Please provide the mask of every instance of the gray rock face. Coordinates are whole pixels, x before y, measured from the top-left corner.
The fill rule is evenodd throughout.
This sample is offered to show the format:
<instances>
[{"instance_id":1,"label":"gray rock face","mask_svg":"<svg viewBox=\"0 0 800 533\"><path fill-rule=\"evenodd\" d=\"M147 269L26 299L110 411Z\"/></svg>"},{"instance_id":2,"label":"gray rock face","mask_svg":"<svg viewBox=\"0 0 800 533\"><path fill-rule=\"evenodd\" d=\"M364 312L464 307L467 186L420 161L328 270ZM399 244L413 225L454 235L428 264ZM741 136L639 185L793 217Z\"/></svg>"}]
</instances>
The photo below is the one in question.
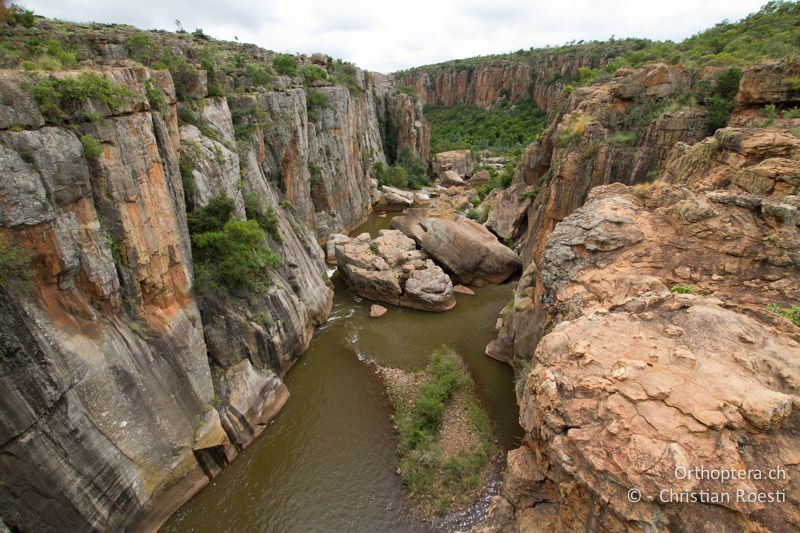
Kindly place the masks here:
<instances>
[{"instance_id":1,"label":"gray rock face","mask_svg":"<svg viewBox=\"0 0 800 533\"><path fill-rule=\"evenodd\" d=\"M200 130L194 126L187 124L180 127L181 148L183 152L183 156L190 161L195 184L195 191L192 195L194 205L198 207L204 206L215 196L223 195L234 200L237 218L244 218L244 204L239 184L240 179L239 170L239 156L224 145L201 134ZM230 124L230 115L228 112L227 119L220 122ZM225 129L224 125L219 129Z\"/></svg>"},{"instance_id":2,"label":"gray rock face","mask_svg":"<svg viewBox=\"0 0 800 533\"><path fill-rule=\"evenodd\" d=\"M88 164L79 140L74 133L55 127L0 134L0 171L4 176L27 177L29 183L3 183L0 193L2 230L14 244L32 251L35 268L33 294L0 292L3 367L3 425L0 502L6 523L13 528L48 530L124 529L145 514L156 523L208 480L192 454L193 427L213 393L202 330L188 318L199 314L191 294L191 266L186 251L179 175L176 199L170 160L162 159L157 122L147 111L109 116L91 132L103 142L103 154ZM136 77L145 71L109 74L137 89Z\"/></svg>"},{"instance_id":3,"label":"gray rock face","mask_svg":"<svg viewBox=\"0 0 800 533\"><path fill-rule=\"evenodd\" d=\"M365 233L353 239L337 243L336 248L337 265L349 288L364 298L427 311L443 311L451 309L455 304L452 282L442 269L433 263L424 252L417 249L413 240L394 230L382 230L378 238L372 239Z\"/></svg>"},{"instance_id":4,"label":"gray rock face","mask_svg":"<svg viewBox=\"0 0 800 533\"><path fill-rule=\"evenodd\" d=\"M434 259L452 273L459 282L469 284L502 283L520 267L521 261L515 252L499 242L496 237L480 224L465 218L447 219L430 216L424 209L413 209L391 220L391 227L400 230L412 238Z\"/></svg>"}]
</instances>

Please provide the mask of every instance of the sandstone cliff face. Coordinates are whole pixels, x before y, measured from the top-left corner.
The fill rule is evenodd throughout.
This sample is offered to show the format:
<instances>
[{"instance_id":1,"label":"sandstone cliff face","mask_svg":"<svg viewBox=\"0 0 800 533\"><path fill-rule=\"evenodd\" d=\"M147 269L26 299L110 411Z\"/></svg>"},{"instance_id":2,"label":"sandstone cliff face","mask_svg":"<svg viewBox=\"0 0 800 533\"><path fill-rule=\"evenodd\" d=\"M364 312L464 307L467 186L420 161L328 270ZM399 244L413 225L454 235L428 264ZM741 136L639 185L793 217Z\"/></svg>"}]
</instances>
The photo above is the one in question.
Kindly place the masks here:
<instances>
[{"instance_id":1,"label":"sandstone cliff face","mask_svg":"<svg viewBox=\"0 0 800 533\"><path fill-rule=\"evenodd\" d=\"M580 68L601 68L624 50L626 45L621 43L616 47L594 50L589 47L576 46L561 50L539 51L512 59L490 59L462 64L446 64L410 69L399 76L400 81L414 89L423 105L455 106L460 104L484 108L488 108L504 97L514 103L530 99L541 109L548 112L557 108L560 104L564 87L570 83L570 79L577 77Z\"/></svg>"},{"instance_id":2,"label":"sandstone cliff face","mask_svg":"<svg viewBox=\"0 0 800 533\"><path fill-rule=\"evenodd\" d=\"M494 355L509 358L522 372L518 386L521 424L526 431L526 446L510 458L504 500L495 502L495 517L484 525L486 531L498 531L538 516L565 530L627 529L696 529L713 520L722 530L798 527L796 491L797 473L796 403L800 330L789 321L767 310L768 303L786 308L800 296L800 235L797 197L800 139L779 130L719 129L714 138L690 146L679 142L666 162L662 179L651 185L628 187L618 184L593 189L584 205L554 227L540 260L530 263L518 286L512 310L504 313L501 335L490 348ZM783 468L788 474L781 480L740 480L723 485L713 480L677 480L674 469L698 467L747 469ZM718 505L671 503L663 490L678 492L726 492L732 500ZM786 505L736 502L736 491L785 492ZM626 495L631 488L641 491L643 501L631 504ZM693 294L671 294L674 285L688 286Z\"/></svg>"},{"instance_id":3,"label":"sandstone cliff face","mask_svg":"<svg viewBox=\"0 0 800 533\"><path fill-rule=\"evenodd\" d=\"M4 87L12 86L17 97L10 105L25 130L4 129L0 134L2 146L0 196L2 232L9 241L32 252L35 294L2 290L3 409L2 474L4 481L0 494L5 522L13 528L44 530L126 528L142 510L153 512L153 497L159 495L168 509L181 501L183 491L192 491L208 482L193 455L193 427L214 395L198 310L191 293L191 259L186 231L182 187L168 127L160 113L150 113L144 98L134 99L115 112L106 109L100 122L84 125L103 141L103 154L87 163L79 137L68 129L46 126L20 75L3 73ZM105 76L141 95L146 69L106 71Z\"/></svg>"}]
</instances>

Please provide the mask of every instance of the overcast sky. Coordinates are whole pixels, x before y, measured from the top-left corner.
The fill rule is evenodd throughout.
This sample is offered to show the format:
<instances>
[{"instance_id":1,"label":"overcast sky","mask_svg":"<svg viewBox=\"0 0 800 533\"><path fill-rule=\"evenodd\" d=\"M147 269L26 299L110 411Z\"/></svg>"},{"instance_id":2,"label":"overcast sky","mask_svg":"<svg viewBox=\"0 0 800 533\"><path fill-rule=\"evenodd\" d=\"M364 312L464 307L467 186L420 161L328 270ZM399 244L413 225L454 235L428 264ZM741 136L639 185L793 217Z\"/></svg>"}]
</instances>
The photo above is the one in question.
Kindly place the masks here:
<instances>
[{"instance_id":1,"label":"overcast sky","mask_svg":"<svg viewBox=\"0 0 800 533\"><path fill-rule=\"evenodd\" d=\"M545 0L391 0L228 0L221 2L206 0L18 0L21 4L44 16L66 20L126 23L142 28L175 30L177 18L188 32L200 27L212 37L254 43L275 51L310 53L318 51L353 62L364 68L384 72L453 59L548 45L559 45L571 40L607 39L611 36L680 40L725 19L737 20L758 9L767 0Z\"/></svg>"}]
</instances>

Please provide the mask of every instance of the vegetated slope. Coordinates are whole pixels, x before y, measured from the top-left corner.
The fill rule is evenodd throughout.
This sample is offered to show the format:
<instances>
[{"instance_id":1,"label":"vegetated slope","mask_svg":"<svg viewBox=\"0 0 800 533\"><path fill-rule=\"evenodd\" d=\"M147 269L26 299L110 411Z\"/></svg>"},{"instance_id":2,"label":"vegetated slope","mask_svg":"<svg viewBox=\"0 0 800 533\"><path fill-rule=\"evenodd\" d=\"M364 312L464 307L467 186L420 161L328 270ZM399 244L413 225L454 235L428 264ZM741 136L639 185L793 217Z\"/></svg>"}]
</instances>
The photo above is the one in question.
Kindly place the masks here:
<instances>
[{"instance_id":1,"label":"vegetated slope","mask_svg":"<svg viewBox=\"0 0 800 533\"><path fill-rule=\"evenodd\" d=\"M474 151L488 150L494 155L519 155L524 147L531 143L544 128L546 116L530 102L522 102L513 104L506 101L487 110L463 105L448 107L438 105L425 107L425 115L431 127L431 153L436 153L451 150L468 148Z\"/></svg>"}]
</instances>

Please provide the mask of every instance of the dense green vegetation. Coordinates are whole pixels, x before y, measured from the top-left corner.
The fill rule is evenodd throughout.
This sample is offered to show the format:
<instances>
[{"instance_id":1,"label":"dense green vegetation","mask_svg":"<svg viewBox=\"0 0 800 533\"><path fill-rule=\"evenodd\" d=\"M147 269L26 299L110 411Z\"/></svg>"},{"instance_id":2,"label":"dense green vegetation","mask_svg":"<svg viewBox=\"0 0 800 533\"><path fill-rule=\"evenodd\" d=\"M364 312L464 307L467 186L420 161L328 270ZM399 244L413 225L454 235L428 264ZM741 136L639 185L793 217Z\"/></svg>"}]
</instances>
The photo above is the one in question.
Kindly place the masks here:
<instances>
[{"instance_id":1,"label":"dense green vegetation","mask_svg":"<svg viewBox=\"0 0 800 533\"><path fill-rule=\"evenodd\" d=\"M89 73L84 73L77 77L51 78L42 78L31 87L32 93L42 114L50 121L56 123L62 123L77 119L93 118L80 114L80 105L92 99L106 104L113 110L120 107L127 100L136 96L126 88L118 86L100 75Z\"/></svg>"},{"instance_id":2,"label":"dense green vegetation","mask_svg":"<svg viewBox=\"0 0 800 533\"><path fill-rule=\"evenodd\" d=\"M89 160L95 160L103 154L103 145L101 141L92 135L88 134L81 136L81 141L85 157Z\"/></svg>"},{"instance_id":3,"label":"dense green vegetation","mask_svg":"<svg viewBox=\"0 0 800 533\"><path fill-rule=\"evenodd\" d=\"M424 113L431 125L431 154L456 149L488 150L497 155L517 155L544 129L547 116L531 102L523 102L516 104L505 102L489 110L464 105L450 107L438 106L426 106Z\"/></svg>"},{"instance_id":4,"label":"dense green vegetation","mask_svg":"<svg viewBox=\"0 0 800 533\"><path fill-rule=\"evenodd\" d=\"M399 435L399 464L402 480L416 498L437 512L444 512L469 503L493 451L493 433L489 419L474 397L474 385L462 363L452 351L444 347L433 353L423 374L425 378L412 402L395 401L396 413L395 418ZM444 414L448 403L455 401L466 411L466 415L477 442L474 446L447 457L441 448L440 437Z\"/></svg>"},{"instance_id":5,"label":"dense green vegetation","mask_svg":"<svg viewBox=\"0 0 800 533\"><path fill-rule=\"evenodd\" d=\"M771 304L766 307L768 311L788 319L793 323L798 326L800 326L800 306L796 305L793 305L787 308L782 308L775 304Z\"/></svg>"},{"instance_id":6,"label":"dense green vegetation","mask_svg":"<svg viewBox=\"0 0 800 533\"><path fill-rule=\"evenodd\" d=\"M392 187L403 188L419 189L424 186L430 185L430 179L426 174L427 168L419 157L414 156L409 146L403 146L398 154L396 163L387 168L381 163L377 161L374 165L374 170L379 186L387 185Z\"/></svg>"},{"instance_id":7,"label":"dense green vegetation","mask_svg":"<svg viewBox=\"0 0 800 533\"><path fill-rule=\"evenodd\" d=\"M234 202L228 197L215 197L207 205L190 213L187 217L191 241L197 290L203 295L212 295L224 294L221 289L228 291L243 290L252 293L264 292L269 283L269 271L280 266L281 258L265 245L265 234L260 221L254 220L241 221L233 218ZM267 228L277 222L269 220L269 215L265 214Z\"/></svg>"},{"instance_id":8,"label":"dense green vegetation","mask_svg":"<svg viewBox=\"0 0 800 533\"><path fill-rule=\"evenodd\" d=\"M265 211L257 194L246 190L243 194L246 217L249 220L255 220L262 229L273 238L276 242L281 243L283 240L278 228L278 220L277 215L272 207L268 207Z\"/></svg>"}]
</instances>

